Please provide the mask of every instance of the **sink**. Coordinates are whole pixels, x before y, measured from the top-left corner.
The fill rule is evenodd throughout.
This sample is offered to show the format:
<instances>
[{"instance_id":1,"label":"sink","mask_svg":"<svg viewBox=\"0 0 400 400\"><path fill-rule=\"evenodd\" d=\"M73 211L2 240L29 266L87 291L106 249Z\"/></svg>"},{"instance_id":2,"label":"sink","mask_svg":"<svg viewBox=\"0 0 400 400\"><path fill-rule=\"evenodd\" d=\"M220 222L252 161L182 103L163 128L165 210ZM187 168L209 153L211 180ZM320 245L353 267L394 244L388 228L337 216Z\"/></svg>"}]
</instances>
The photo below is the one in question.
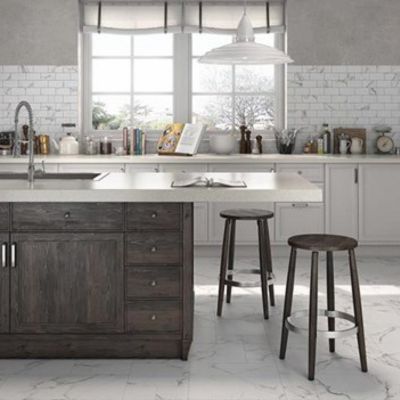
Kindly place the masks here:
<instances>
[{"instance_id":1,"label":"sink","mask_svg":"<svg viewBox=\"0 0 400 400\"><path fill-rule=\"evenodd\" d=\"M98 181L104 178L109 173L92 173L86 172L84 173L46 173L44 174L40 173L35 175L35 180L93 180ZM20 173L6 172L4 173L0 173L0 180L27 180L28 176L27 173Z\"/></svg>"}]
</instances>

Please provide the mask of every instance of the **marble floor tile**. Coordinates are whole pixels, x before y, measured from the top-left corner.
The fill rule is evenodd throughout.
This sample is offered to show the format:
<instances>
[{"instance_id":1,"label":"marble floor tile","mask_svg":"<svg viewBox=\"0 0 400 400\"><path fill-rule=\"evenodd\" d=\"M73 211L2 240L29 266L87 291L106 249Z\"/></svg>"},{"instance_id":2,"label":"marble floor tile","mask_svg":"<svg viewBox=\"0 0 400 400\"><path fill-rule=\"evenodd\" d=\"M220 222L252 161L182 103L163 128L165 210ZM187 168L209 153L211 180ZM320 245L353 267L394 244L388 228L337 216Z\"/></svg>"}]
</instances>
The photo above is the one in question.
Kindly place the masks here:
<instances>
[{"instance_id":1,"label":"marble floor tile","mask_svg":"<svg viewBox=\"0 0 400 400\"><path fill-rule=\"evenodd\" d=\"M288 258L274 258L274 269L276 276L276 307L271 307L269 321L263 320L260 289L233 289L231 304L224 304L222 318L216 317L219 259L202 257L195 260L195 285L196 297L193 345L187 362L176 360L0 360L0 400L266 400L331 400L335 399L356 400L400 400L400 269L395 258L359 257L358 262L365 324L369 372L361 373L355 336L337 341L337 353L329 353L327 340L318 338L316 377L314 382L307 381L307 338L290 333L286 359L278 359L282 319L282 310ZM337 308L352 313L352 304L348 266L346 257L336 257L335 262L336 300ZM298 259L293 310L308 308L308 296L310 261L308 257ZM321 258L319 287L321 308L326 305L325 260ZM257 266L257 258L239 258L236 263L237 268L253 268Z\"/></svg>"}]
</instances>

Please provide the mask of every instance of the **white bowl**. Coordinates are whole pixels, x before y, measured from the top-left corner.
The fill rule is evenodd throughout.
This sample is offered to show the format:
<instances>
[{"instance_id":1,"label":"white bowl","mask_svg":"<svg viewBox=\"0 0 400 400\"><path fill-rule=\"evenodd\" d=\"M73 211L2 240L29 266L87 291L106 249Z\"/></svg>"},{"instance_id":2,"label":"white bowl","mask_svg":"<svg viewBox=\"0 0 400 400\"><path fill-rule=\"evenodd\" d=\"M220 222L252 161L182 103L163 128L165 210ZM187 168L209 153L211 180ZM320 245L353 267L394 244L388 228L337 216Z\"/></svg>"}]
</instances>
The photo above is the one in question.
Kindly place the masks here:
<instances>
[{"instance_id":1,"label":"white bowl","mask_svg":"<svg viewBox=\"0 0 400 400\"><path fill-rule=\"evenodd\" d=\"M210 135L210 148L213 153L220 154L231 154L235 149L237 142L236 138L233 134L229 133L218 133Z\"/></svg>"}]
</instances>

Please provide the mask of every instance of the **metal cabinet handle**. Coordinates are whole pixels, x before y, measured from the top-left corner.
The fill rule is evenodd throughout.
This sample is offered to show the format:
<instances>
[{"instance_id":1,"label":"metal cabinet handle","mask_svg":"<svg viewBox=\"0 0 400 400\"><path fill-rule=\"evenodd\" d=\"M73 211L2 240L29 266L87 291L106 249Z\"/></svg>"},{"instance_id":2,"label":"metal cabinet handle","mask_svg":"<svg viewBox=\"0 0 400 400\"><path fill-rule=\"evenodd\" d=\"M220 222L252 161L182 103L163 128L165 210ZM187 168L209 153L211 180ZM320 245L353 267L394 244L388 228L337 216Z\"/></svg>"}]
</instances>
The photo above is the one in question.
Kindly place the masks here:
<instances>
[{"instance_id":1,"label":"metal cabinet handle","mask_svg":"<svg viewBox=\"0 0 400 400\"><path fill-rule=\"evenodd\" d=\"M355 168L354 171L354 183L357 184L358 184L359 179L358 168Z\"/></svg>"},{"instance_id":2,"label":"metal cabinet handle","mask_svg":"<svg viewBox=\"0 0 400 400\"><path fill-rule=\"evenodd\" d=\"M296 172L299 173L297 174L302 175L303 171L300 170Z\"/></svg>"},{"instance_id":3,"label":"metal cabinet handle","mask_svg":"<svg viewBox=\"0 0 400 400\"><path fill-rule=\"evenodd\" d=\"M272 173L277 172L274 170L276 169L272 167L271 169L270 167L270 173Z\"/></svg>"},{"instance_id":4,"label":"metal cabinet handle","mask_svg":"<svg viewBox=\"0 0 400 400\"><path fill-rule=\"evenodd\" d=\"M154 321L157 319L156 315L153 314L151 317L151 320Z\"/></svg>"},{"instance_id":5,"label":"metal cabinet handle","mask_svg":"<svg viewBox=\"0 0 400 400\"><path fill-rule=\"evenodd\" d=\"M154 287L157 286L157 283L154 279L152 282L151 280L150 286Z\"/></svg>"},{"instance_id":6,"label":"metal cabinet handle","mask_svg":"<svg viewBox=\"0 0 400 400\"><path fill-rule=\"evenodd\" d=\"M11 244L11 261L10 263L12 268L15 268L16 266L16 244L15 242Z\"/></svg>"},{"instance_id":7,"label":"metal cabinet handle","mask_svg":"<svg viewBox=\"0 0 400 400\"><path fill-rule=\"evenodd\" d=\"M121 172L125 173L126 172L125 167L121 167L120 170Z\"/></svg>"},{"instance_id":8,"label":"metal cabinet handle","mask_svg":"<svg viewBox=\"0 0 400 400\"><path fill-rule=\"evenodd\" d=\"M155 246L153 246L150 251L153 253L155 253L157 251L157 247Z\"/></svg>"},{"instance_id":9,"label":"metal cabinet handle","mask_svg":"<svg viewBox=\"0 0 400 400\"><path fill-rule=\"evenodd\" d=\"M157 212L153 212L151 216L152 219L156 219L158 216Z\"/></svg>"},{"instance_id":10,"label":"metal cabinet handle","mask_svg":"<svg viewBox=\"0 0 400 400\"><path fill-rule=\"evenodd\" d=\"M69 212L65 212L64 217L65 219L69 219L71 217L71 213L68 211Z\"/></svg>"},{"instance_id":11,"label":"metal cabinet handle","mask_svg":"<svg viewBox=\"0 0 400 400\"><path fill-rule=\"evenodd\" d=\"M1 245L1 266L4 268L8 267L7 266L7 249L8 247L6 242Z\"/></svg>"},{"instance_id":12,"label":"metal cabinet handle","mask_svg":"<svg viewBox=\"0 0 400 400\"><path fill-rule=\"evenodd\" d=\"M309 204L307 203L292 203L292 207L297 208L305 208L309 206Z\"/></svg>"},{"instance_id":13,"label":"metal cabinet handle","mask_svg":"<svg viewBox=\"0 0 400 400\"><path fill-rule=\"evenodd\" d=\"M154 172L158 172L156 173L160 172L160 169L156 167L155 169L154 167Z\"/></svg>"}]
</instances>

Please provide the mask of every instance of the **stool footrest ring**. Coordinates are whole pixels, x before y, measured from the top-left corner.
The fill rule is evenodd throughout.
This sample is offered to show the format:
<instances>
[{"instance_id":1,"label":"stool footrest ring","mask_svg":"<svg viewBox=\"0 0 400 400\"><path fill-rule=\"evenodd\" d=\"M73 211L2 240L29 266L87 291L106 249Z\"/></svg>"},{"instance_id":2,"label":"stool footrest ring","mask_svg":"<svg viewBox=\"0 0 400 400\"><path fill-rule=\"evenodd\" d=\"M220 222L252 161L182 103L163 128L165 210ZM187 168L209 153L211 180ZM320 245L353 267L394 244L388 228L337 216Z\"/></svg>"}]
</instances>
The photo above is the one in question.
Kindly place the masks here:
<instances>
[{"instance_id":1,"label":"stool footrest ring","mask_svg":"<svg viewBox=\"0 0 400 400\"><path fill-rule=\"evenodd\" d=\"M358 333L358 327L356 324L355 318L353 315L340 311L330 311L323 309L318 309L317 315L330 318L334 318L343 319L348 321L352 323L353 325L347 328L331 331L323 329L317 329L318 335L331 339L341 338L356 334ZM308 318L309 314L309 310L302 310L292 313L286 320L285 325L288 330L306 336L308 335L308 328L299 327L292 321L295 319L304 318Z\"/></svg>"},{"instance_id":2,"label":"stool footrest ring","mask_svg":"<svg viewBox=\"0 0 400 400\"><path fill-rule=\"evenodd\" d=\"M260 281L252 282L240 282L235 280L225 279L224 284L228 286L247 288L257 287L261 287L261 283ZM275 281L275 278L272 274L273 277L267 279L267 284L268 286L273 285Z\"/></svg>"}]
</instances>

